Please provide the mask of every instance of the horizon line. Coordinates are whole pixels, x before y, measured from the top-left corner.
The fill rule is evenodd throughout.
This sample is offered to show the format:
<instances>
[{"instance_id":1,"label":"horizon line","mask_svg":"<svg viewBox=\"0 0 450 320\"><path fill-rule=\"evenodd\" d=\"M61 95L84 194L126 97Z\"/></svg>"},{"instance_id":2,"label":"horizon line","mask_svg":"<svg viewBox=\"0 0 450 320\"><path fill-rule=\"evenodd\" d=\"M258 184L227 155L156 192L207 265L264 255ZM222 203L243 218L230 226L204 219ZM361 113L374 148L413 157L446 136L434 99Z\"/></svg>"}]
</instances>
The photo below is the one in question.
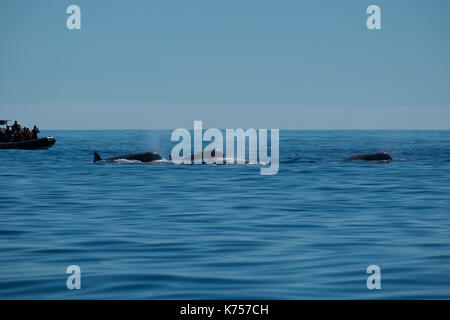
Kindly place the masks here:
<instances>
[{"instance_id":1,"label":"horizon line","mask_svg":"<svg viewBox=\"0 0 450 320\"><path fill-rule=\"evenodd\" d=\"M272 130L277 129L281 131L450 131L450 129L442 129L438 128L428 129L421 128L421 129L386 129L387 128L381 129L300 129L278 128L247 128L237 127L235 128L215 128L220 130L233 129L244 129L242 130L253 129L258 130L263 129ZM114 128L109 129L103 128L101 129L42 129L40 130L55 131L124 131L122 130L131 131L151 131L149 130L158 131L164 131L175 130L179 128L141 128L137 129L123 128ZM192 128L184 128L190 130L195 130ZM203 131L210 129L208 128L203 128Z\"/></svg>"}]
</instances>

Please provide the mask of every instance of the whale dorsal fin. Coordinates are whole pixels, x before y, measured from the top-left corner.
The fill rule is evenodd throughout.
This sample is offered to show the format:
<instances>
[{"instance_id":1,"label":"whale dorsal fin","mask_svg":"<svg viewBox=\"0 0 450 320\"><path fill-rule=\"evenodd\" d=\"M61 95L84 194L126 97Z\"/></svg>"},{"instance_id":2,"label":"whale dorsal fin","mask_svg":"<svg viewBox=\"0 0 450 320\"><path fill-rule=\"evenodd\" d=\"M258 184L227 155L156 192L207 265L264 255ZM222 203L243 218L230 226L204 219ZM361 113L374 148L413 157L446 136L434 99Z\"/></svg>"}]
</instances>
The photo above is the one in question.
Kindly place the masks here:
<instances>
[{"instance_id":1,"label":"whale dorsal fin","mask_svg":"<svg viewBox=\"0 0 450 320\"><path fill-rule=\"evenodd\" d=\"M96 152L94 152L94 162L101 161L102 159L100 155Z\"/></svg>"}]
</instances>

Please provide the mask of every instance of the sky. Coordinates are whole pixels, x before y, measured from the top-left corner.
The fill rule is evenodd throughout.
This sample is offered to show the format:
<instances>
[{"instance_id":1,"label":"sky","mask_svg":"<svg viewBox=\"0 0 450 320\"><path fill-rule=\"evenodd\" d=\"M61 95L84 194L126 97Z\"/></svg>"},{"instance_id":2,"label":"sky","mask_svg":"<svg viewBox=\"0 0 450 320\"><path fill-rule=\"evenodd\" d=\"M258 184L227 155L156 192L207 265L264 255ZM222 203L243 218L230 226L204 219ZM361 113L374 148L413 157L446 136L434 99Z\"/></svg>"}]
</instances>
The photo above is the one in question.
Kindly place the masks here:
<instances>
[{"instance_id":1,"label":"sky","mask_svg":"<svg viewBox=\"0 0 450 320\"><path fill-rule=\"evenodd\" d=\"M28 126L38 124L41 129L158 129L193 128L193 120L203 120L203 127L230 128L338 129L450 129L450 0L292 0L190 0L136 0L132 1L104 0L44 0L40 1L2 0L0 4L0 119L18 120ZM373 3L381 8L381 30L368 30L366 26L366 8ZM73 3L81 8L81 30L69 30L66 26L66 8Z\"/></svg>"}]
</instances>

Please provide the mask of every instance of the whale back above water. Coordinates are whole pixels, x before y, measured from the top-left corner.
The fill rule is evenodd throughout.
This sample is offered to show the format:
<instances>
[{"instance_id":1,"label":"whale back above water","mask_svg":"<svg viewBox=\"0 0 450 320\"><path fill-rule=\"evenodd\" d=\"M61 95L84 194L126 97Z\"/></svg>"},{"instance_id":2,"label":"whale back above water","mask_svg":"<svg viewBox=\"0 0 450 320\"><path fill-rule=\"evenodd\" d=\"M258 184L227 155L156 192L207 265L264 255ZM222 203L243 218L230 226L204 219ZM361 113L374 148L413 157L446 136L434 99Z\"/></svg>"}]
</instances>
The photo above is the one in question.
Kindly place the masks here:
<instances>
[{"instance_id":1,"label":"whale back above water","mask_svg":"<svg viewBox=\"0 0 450 320\"><path fill-rule=\"evenodd\" d=\"M388 161L392 160L392 158L388 153L384 152L377 152L379 153L365 154L361 154L352 156L344 159L343 161Z\"/></svg>"},{"instance_id":2,"label":"whale back above water","mask_svg":"<svg viewBox=\"0 0 450 320\"><path fill-rule=\"evenodd\" d=\"M213 149L209 150L205 150L204 152L200 152L195 154L192 154L182 158L181 160L184 162L190 162L194 163L195 160L200 160L201 158L202 164L212 164L216 159L217 161L216 165L217 164L222 164L225 160L223 152L219 150ZM173 160L170 154L169 156L169 160Z\"/></svg>"},{"instance_id":3,"label":"whale back above water","mask_svg":"<svg viewBox=\"0 0 450 320\"><path fill-rule=\"evenodd\" d=\"M224 155L220 150L213 149L211 150L205 150L204 152L200 152L183 158L185 160L189 160L189 159L193 161L197 159L202 159L203 164L207 163L207 161L212 163L215 159L221 159L223 163Z\"/></svg>"},{"instance_id":4,"label":"whale back above water","mask_svg":"<svg viewBox=\"0 0 450 320\"><path fill-rule=\"evenodd\" d=\"M131 160L143 162L149 162L159 160L163 159L160 155L154 152L137 153L120 155L104 159L102 159L100 155L96 152L94 152L94 163L102 161L107 162L112 162L116 160Z\"/></svg>"}]
</instances>

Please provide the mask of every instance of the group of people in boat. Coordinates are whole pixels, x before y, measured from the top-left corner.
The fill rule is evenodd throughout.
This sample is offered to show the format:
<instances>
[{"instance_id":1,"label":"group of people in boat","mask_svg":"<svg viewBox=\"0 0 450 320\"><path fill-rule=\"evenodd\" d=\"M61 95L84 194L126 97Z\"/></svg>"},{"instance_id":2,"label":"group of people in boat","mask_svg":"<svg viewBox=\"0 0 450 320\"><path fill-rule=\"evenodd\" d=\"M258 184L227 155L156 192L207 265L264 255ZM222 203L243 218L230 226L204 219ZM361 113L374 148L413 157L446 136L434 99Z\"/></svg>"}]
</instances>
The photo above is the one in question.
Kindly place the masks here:
<instances>
[{"instance_id":1,"label":"group of people in boat","mask_svg":"<svg viewBox=\"0 0 450 320\"><path fill-rule=\"evenodd\" d=\"M6 125L6 129L4 131L0 130L0 142L16 142L27 141L31 140L38 139L38 133L41 133L35 124L32 130L26 127L22 127L16 120L12 126Z\"/></svg>"}]
</instances>

